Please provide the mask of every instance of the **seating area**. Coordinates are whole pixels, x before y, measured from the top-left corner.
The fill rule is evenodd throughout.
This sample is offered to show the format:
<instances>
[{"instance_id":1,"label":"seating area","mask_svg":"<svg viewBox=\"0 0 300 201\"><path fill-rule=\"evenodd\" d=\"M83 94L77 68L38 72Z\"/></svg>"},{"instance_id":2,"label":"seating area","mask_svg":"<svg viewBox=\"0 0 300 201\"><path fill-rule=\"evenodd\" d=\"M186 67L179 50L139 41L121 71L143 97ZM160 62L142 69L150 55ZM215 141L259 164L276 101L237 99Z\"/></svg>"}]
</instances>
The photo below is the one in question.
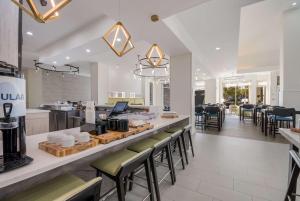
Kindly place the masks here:
<instances>
[{"instance_id":1,"label":"seating area","mask_svg":"<svg viewBox=\"0 0 300 201\"><path fill-rule=\"evenodd\" d=\"M211 128L218 129L216 130L221 131L225 118L226 113L224 105L216 104L205 104L207 105L203 105L195 107L195 127L198 128L205 130Z\"/></svg>"},{"instance_id":2,"label":"seating area","mask_svg":"<svg viewBox=\"0 0 300 201\"><path fill-rule=\"evenodd\" d=\"M300 201L300 58L300 0L84 0L0 0L0 201Z\"/></svg>"}]
</instances>

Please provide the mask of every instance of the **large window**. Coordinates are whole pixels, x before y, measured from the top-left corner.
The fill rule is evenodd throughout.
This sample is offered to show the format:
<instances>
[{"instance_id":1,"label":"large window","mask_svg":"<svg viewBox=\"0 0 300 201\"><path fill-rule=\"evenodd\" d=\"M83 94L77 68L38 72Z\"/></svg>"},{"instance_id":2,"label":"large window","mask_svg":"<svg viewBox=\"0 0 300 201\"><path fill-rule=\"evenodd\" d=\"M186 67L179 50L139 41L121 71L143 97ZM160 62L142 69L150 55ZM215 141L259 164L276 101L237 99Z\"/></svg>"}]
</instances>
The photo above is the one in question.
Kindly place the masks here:
<instances>
[{"instance_id":1,"label":"large window","mask_svg":"<svg viewBox=\"0 0 300 201\"><path fill-rule=\"evenodd\" d=\"M237 86L224 87L223 90L223 96L225 105L229 106L230 105L238 105L244 103L248 103L249 101L249 86L241 86L235 85Z\"/></svg>"}]
</instances>

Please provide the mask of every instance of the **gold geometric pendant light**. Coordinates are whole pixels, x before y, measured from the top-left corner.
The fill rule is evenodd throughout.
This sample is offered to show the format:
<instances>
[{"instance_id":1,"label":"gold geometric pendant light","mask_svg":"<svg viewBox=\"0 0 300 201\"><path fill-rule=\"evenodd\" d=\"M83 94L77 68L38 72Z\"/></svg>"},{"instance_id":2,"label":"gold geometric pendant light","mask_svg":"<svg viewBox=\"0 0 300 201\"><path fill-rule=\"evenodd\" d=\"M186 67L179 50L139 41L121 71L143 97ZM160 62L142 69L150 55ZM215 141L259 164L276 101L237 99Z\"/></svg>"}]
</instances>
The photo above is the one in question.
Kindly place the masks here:
<instances>
[{"instance_id":1,"label":"gold geometric pendant light","mask_svg":"<svg viewBox=\"0 0 300 201\"><path fill-rule=\"evenodd\" d=\"M19 2L19 0L10 0L18 6L25 12L33 18L38 22L41 23L45 23L49 20L52 20L57 18L58 16L58 11L71 2L71 0L60 0L59 3L55 4L55 2L56 1L52 0L51 1L52 8L45 12L44 14L40 12L34 0L26 0L28 7L27 7ZM41 6L42 7L46 7L47 3L48 3L47 0L40 0Z\"/></svg>"},{"instance_id":2,"label":"gold geometric pendant light","mask_svg":"<svg viewBox=\"0 0 300 201\"><path fill-rule=\"evenodd\" d=\"M147 60L150 65L154 67L156 67L160 65L164 57L165 56L163 51L157 44L153 44L148 51L146 55Z\"/></svg>"},{"instance_id":3,"label":"gold geometric pendant light","mask_svg":"<svg viewBox=\"0 0 300 201\"><path fill-rule=\"evenodd\" d=\"M127 30L121 22L119 21L114 25L104 34L103 38L105 41L114 52L120 57L122 56L134 48L134 46L132 42L131 41L131 36Z\"/></svg>"}]
</instances>

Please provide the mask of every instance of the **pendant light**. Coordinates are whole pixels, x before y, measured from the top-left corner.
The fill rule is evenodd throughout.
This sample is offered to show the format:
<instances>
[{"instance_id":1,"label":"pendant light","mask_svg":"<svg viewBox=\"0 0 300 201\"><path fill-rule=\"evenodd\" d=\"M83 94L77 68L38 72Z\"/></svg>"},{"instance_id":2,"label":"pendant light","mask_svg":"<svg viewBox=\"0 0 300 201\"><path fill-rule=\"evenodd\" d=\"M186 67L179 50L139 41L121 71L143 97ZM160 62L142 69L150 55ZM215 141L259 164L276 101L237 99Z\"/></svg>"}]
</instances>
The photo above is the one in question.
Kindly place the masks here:
<instances>
[{"instance_id":1,"label":"pendant light","mask_svg":"<svg viewBox=\"0 0 300 201\"><path fill-rule=\"evenodd\" d=\"M18 6L26 13L38 22L41 23L45 23L50 20L56 19L59 16L58 11L62 9L64 7L72 1L70 0L60 0L56 5L55 0L50 0L52 8L45 12L44 14L40 12L34 0L26 0L27 6L26 6L18 1L20 0L10 0ZM40 0L41 5L42 7L46 7L48 3L46 0Z\"/></svg>"},{"instance_id":2,"label":"pendant light","mask_svg":"<svg viewBox=\"0 0 300 201\"><path fill-rule=\"evenodd\" d=\"M131 40L131 36L130 34L120 20L120 0L119 0L118 11L118 13L119 21L115 24L104 34L103 38L104 40L115 53L117 55L120 57L121 57L128 52L134 48L134 46Z\"/></svg>"},{"instance_id":3,"label":"pendant light","mask_svg":"<svg viewBox=\"0 0 300 201\"><path fill-rule=\"evenodd\" d=\"M157 44L153 44L148 51L146 55L147 60L150 65L154 67L158 67L161 63L163 59L165 56L163 51Z\"/></svg>"}]
</instances>

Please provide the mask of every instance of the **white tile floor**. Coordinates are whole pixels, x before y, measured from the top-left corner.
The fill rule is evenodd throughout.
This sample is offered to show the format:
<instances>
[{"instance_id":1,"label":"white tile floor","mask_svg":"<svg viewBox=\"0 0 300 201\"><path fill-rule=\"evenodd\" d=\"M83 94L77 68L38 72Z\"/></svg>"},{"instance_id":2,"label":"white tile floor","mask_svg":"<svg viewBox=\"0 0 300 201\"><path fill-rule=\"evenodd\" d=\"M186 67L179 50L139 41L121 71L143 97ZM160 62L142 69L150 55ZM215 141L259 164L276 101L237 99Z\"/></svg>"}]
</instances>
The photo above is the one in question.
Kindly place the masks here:
<instances>
[{"instance_id":1,"label":"white tile floor","mask_svg":"<svg viewBox=\"0 0 300 201\"><path fill-rule=\"evenodd\" d=\"M259 141L226 136L208 135L196 133L194 137L194 142L196 157L192 159L190 154L190 163L185 170L180 170L181 166L178 166L176 185L172 186L169 182L163 183L161 190L162 200L165 201L283 201L283 197L287 186L288 158L288 152L289 146L285 144ZM126 201L136 201L143 200L146 191L135 185L133 192L127 193ZM108 200L117 200L115 195Z\"/></svg>"},{"instance_id":2,"label":"white tile floor","mask_svg":"<svg viewBox=\"0 0 300 201\"><path fill-rule=\"evenodd\" d=\"M186 170L178 172L178 180L175 186L169 186L163 193L163 200L172 201L207 201L282 201L287 184L288 158L288 145L284 144L266 142L223 136L196 134L194 140L196 151L196 156Z\"/></svg>"}]
</instances>

